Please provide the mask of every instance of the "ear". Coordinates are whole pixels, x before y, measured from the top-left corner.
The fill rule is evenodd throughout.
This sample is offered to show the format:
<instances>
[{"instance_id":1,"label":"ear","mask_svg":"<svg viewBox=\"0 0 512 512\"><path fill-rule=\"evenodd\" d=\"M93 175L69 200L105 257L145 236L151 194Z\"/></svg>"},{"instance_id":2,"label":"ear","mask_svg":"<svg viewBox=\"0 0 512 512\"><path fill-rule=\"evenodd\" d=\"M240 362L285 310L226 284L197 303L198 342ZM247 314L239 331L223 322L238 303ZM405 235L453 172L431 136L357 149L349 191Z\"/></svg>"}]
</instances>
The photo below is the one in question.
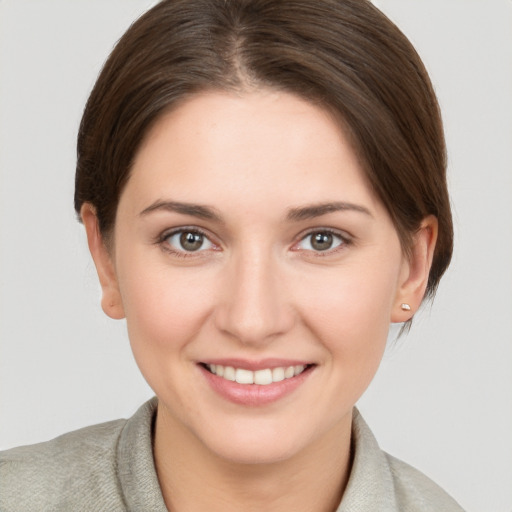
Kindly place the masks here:
<instances>
[{"instance_id":1,"label":"ear","mask_svg":"<svg viewBox=\"0 0 512 512\"><path fill-rule=\"evenodd\" d=\"M89 249L94 261L102 290L102 298L101 305L104 312L110 317L114 319L121 319L125 316L114 265L111 254L99 229L99 225L98 220L94 206L89 203L84 203L81 208L80 212L81 218L86 230Z\"/></svg>"},{"instance_id":2,"label":"ear","mask_svg":"<svg viewBox=\"0 0 512 512\"><path fill-rule=\"evenodd\" d=\"M425 218L422 222L419 229L413 237L413 241L409 257L405 255L399 280L396 298L391 317L391 321L397 323L405 322L411 319L420 306L424 297L428 281L429 274L432 263L438 232L438 222L436 216L430 215ZM403 305L408 305L411 309L404 308Z\"/></svg>"}]
</instances>

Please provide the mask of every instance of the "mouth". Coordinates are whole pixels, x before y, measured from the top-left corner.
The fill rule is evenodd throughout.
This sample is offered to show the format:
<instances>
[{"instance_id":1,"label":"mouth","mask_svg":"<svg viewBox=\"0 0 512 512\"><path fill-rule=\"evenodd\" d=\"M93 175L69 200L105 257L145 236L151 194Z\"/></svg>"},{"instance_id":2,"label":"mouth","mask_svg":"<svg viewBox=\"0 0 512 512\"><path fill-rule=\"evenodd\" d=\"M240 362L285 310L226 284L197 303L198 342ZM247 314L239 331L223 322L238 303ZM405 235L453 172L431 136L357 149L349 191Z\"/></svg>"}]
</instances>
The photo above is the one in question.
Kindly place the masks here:
<instances>
[{"instance_id":1,"label":"mouth","mask_svg":"<svg viewBox=\"0 0 512 512\"><path fill-rule=\"evenodd\" d=\"M294 378L312 369L316 365L312 364L302 364L259 369L254 371L244 368L239 368L232 366L217 364L200 363L202 367L212 374L225 380L228 381L246 385L255 385L266 386Z\"/></svg>"},{"instance_id":2,"label":"mouth","mask_svg":"<svg viewBox=\"0 0 512 512\"><path fill-rule=\"evenodd\" d=\"M224 399L238 405L253 407L266 406L279 401L301 389L309 379L317 365L298 360L270 359L254 361L239 359L231 359L227 360L215 360L199 362L198 365L207 382L213 391Z\"/></svg>"}]
</instances>

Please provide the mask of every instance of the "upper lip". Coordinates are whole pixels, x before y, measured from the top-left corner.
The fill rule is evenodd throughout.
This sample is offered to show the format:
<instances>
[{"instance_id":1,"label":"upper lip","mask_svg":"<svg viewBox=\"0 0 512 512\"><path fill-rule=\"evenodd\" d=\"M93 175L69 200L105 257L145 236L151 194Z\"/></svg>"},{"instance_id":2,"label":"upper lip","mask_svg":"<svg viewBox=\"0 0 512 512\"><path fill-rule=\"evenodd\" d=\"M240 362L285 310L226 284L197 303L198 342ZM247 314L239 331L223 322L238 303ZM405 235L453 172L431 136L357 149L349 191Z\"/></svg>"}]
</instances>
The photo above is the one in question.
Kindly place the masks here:
<instances>
[{"instance_id":1,"label":"upper lip","mask_svg":"<svg viewBox=\"0 0 512 512\"><path fill-rule=\"evenodd\" d=\"M300 360L296 359L269 358L258 360L250 360L238 358L214 358L212 359L202 360L201 363L207 365L213 365L230 366L236 368L254 371L265 369L271 369L281 367L286 367L299 365L303 365L305 366L313 364L311 361Z\"/></svg>"}]
</instances>

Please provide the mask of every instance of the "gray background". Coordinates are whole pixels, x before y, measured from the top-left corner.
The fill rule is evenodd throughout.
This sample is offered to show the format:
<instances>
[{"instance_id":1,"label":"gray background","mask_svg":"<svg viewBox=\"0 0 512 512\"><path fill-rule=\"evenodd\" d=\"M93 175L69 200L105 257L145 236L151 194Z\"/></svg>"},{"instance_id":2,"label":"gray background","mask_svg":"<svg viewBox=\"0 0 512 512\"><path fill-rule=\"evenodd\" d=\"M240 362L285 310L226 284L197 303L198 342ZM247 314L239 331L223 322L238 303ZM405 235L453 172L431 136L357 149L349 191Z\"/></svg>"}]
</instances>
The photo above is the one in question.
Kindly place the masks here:
<instances>
[{"instance_id":1,"label":"gray background","mask_svg":"<svg viewBox=\"0 0 512 512\"><path fill-rule=\"evenodd\" d=\"M435 302L418 315L410 335L391 344L378 375L359 405L384 449L418 467L448 490L469 511L499 512L512 510L512 4L508 0L381 0L376 2L413 41L430 71L443 109L449 150L449 176L456 226L456 249L452 267L444 279ZM40 441L88 424L131 415L142 401L152 395L133 362L123 323L107 319L99 308L99 289L81 225L76 222L72 206L76 134L81 111L101 65L113 45L134 18L153 3L146 0L2 0L0 8L0 448Z\"/></svg>"}]
</instances>

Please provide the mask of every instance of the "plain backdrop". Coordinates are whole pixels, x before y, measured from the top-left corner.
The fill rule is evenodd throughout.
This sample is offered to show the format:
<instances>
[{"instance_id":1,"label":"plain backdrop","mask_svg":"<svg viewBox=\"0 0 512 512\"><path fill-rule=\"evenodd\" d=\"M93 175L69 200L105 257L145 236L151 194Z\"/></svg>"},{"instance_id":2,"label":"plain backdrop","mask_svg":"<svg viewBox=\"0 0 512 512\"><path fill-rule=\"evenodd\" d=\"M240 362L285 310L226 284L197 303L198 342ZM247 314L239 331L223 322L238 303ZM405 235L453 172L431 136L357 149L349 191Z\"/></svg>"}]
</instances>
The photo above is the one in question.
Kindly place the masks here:
<instances>
[{"instance_id":1,"label":"plain backdrop","mask_svg":"<svg viewBox=\"0 0 512 512\"><path fill-rule=\"evenodd\" d=\"M421 469L454 496L467 511L503 512L512 510L512 6L511 0L382 0L375 2L412 40L429 69L443 109L449 153L449 182L453 201L456 235L453 264L444 279L434 303L417 316L411 334L390 345L378 375L358 405L385 450ZM133 414L137 407L152 395L132 359L123 321L116 322L102 315L99 288L81 225L75 219L72 203L74 182L75 140L81 112L102 63L121 34L137 16L155 2L144 0L0 0L0 448L42 441L83 426Z\"/></svg>"}]
</instances>

